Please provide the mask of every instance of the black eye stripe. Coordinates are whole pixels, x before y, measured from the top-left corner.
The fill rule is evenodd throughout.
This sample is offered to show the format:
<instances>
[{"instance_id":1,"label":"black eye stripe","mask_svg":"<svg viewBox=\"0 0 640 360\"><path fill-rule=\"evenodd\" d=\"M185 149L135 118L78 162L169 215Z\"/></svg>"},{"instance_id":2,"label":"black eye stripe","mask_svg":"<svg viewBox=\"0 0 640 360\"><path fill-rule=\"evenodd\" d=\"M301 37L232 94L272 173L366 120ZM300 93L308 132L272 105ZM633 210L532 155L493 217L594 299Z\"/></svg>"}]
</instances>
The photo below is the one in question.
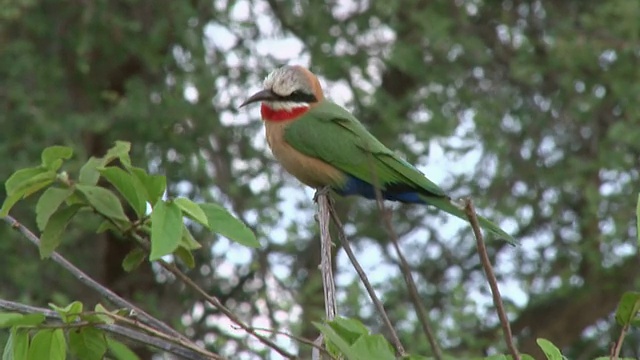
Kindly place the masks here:
<instances>
[{"instance_id":1,"label":"black eye stripe","mask_svg":"<svg viewBox=\"0 0 640 360\"><path fill-rule=\"evenodd\" d=\"M306 93L299 90L293 91L290 95L281 97L282 101L303 102L309 103L316 102L318 102L317 101L316 97L312 94Z\"/></svg>"}]
</instances>

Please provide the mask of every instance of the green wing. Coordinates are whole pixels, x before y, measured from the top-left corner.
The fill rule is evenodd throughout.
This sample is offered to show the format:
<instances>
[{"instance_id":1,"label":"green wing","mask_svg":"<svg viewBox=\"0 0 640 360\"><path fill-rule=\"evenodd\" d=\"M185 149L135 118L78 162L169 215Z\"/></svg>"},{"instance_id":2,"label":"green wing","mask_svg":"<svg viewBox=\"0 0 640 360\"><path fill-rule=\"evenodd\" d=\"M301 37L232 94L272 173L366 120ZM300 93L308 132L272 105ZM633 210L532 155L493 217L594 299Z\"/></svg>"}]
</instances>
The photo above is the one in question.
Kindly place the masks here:
<instances>
[{"instance_id":1,"label":"green wing","mask_svg":"<svg viewBox=\"0 0 640 360\"><path fill-rule=\"evenodd\" d=\"M323 160L344 172L360 179L379 186L383 190L393 186L398 187L406 186L407 190L412 190L425 195L440 196L445 196L444 192L434 183L429 180L416 168L395 154L369 133L363 125L345 109L330 101L324 100L299 119L288 126L285 131L285 140L293 147L306 155Z\"/></svg>"},{"instance_id":2,"label":"green wing","mask_svg":"<svg viewBox=\"0 0 640 360\"><path fill-rule=\"evenodd\" d=\"M288 125L284 134L285 141L298 151L306 155L323 160L344 172L385 190L391 188L400 191L417 191L425 202L455 216L467 221L464 211L452 203L440 187L429 180L416 168L395 154L369 133L363 125L345 109L334 103L325 100L307 112L304 116ZM478 216L478 221L482 227L511 243L515 243L515 239L486 218Z\"/></svg>"}]
</instances>

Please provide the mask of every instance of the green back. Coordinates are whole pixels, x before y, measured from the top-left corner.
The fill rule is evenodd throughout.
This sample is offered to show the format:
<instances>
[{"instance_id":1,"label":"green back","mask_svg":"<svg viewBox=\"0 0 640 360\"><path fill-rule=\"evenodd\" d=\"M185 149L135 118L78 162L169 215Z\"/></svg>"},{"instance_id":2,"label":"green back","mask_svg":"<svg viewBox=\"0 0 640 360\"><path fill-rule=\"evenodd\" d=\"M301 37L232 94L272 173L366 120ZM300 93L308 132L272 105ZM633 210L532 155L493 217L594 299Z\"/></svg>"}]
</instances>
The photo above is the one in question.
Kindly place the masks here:
<instances>
[{"instance_id":1,"label":"green back","mask_svg":"<svg viewBox=\"0 0 640 360\"><path fill-rule=\"evenodd\" d=\"M377 184L383 189L393 185L398 186L405 186L426 195L437 196L445 196L444 192L434 183L429 180L417 169L385 146L372 135L366 129L359 121L344 108L328 100L324 100L299 119L288 126L285 131L285 139L292 147L306 155L323 160L344 172L373 184Z\"/></svg>"}]
</instances>

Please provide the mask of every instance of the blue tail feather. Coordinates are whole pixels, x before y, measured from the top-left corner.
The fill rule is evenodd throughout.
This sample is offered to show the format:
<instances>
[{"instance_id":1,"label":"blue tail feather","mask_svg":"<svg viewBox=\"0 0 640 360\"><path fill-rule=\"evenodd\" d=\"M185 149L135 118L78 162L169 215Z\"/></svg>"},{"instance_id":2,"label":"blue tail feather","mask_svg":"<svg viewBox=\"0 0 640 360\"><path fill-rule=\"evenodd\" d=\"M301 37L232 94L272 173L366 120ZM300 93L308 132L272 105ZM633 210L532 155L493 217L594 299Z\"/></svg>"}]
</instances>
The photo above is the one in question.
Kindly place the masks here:
<instances>
[{"instance_id":1,"label":"blue tail feather","mask_svg":"<svg viewBox=\"0 0 640 360\"><path fill-rule=\"evenodd\" d=\"M365 181L349 175L348 179L341 188L333 188L337 193L343 196L354 195L358 195L370 199L376 199L376 190L373 185ZM421 204L426 204L420 197L418 192L409 190L400 190L391 188L381 192L383 199L402 202L404 203Z\"/></svg>"}]
</instances>

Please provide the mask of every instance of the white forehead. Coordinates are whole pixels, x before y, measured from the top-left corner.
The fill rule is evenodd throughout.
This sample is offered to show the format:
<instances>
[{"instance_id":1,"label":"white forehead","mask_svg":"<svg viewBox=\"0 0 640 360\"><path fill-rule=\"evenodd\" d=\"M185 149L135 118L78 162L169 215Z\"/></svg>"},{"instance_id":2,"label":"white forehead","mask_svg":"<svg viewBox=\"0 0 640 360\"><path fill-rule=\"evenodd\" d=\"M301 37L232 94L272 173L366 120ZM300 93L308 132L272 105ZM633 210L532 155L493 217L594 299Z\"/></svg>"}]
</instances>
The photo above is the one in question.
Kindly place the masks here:
<instances>
[{"instance_id":1,"label":"white forehead","mask_svg":"<svg viewBox=\"0 0 640 360\"><path fill-rule=\"evenodd\" d=\"M311 94L313 90L309 80L302 71L295 67L285 66L272 71L264 80L263 85L265 89L270 89L277 94L281 96L288 96L296 90L301 90Z\"/></svg>"}]
</instances>

